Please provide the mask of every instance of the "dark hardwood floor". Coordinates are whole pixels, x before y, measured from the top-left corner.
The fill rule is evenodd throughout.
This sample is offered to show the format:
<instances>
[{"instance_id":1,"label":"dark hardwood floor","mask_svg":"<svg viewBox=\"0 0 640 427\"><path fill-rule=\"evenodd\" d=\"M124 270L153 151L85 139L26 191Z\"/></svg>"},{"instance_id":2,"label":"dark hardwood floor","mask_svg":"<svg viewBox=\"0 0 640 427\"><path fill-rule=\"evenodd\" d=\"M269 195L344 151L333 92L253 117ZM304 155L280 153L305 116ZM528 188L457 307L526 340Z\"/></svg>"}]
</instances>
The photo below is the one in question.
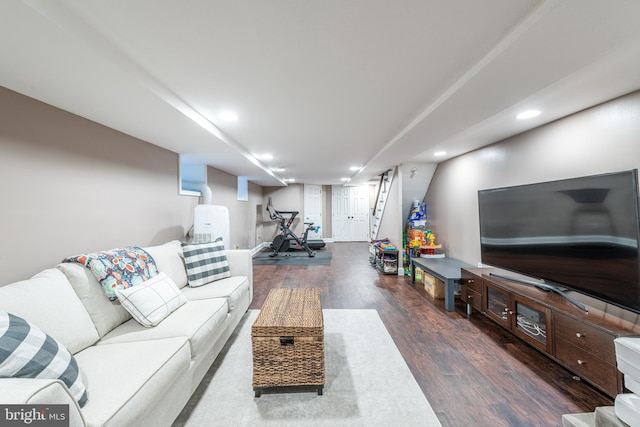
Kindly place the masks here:
<instances>
[{"instance_id":1,"label":"dark hardwood floor","mask_svg":"<svg viewBox=\"0 0 640 427\"><path fill-rule=\"evenodd\" d=\"M562 413L592 412L595 407L613 405L612 400L586 383L575 380L571 373L480 314L466 315L465 305L456 299L456 312L445 312L443 300L433 299L421 287L412 285L408 276L382 275L369 264L368 243L331 243L326 250L333 252L331 266L274 266L254 265L254 298L251 308L260 309L270 288L283 287L320 287L323 309L376 309L443 426L560 426Z\"/></svg>"}]
</instances>

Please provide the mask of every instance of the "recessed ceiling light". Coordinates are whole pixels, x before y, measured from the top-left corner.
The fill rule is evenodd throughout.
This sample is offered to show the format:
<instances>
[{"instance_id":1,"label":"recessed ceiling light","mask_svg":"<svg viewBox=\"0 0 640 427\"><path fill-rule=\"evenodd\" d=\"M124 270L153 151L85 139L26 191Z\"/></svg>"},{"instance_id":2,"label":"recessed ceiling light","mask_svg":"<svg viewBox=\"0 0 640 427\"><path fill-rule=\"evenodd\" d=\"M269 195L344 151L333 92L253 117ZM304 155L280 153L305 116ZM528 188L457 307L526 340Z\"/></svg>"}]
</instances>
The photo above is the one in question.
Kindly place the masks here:
<instances>
[{"instance_id":1,"label":"recessed ceiling light","mask_svg":"<svg viewBox=\"0 0 640 427\"><path fill-rule=\"evenodd\" d=\"M268 161L273 159L273 155L267 153L263 154L254 156L262 160Z\"/></svg>"},{"instance_id":2,"label":"recessed ceiling light","mask_svg":"<svg viewBox=\"0 0 640 427\"><path fill-rule=\"evenodd\" d=\"M444 151L438 151L434 153L435 154L433 155L438 157L446 155L446 152Z\"/></svg>"},{"instance_id":3,"label":"recessed ceiling light","mask_svg":"<svg viewBox=\"0 0 640 427\"><path fill-rule=\"evenodd\" d=\"M536 117L541 114L541 111L537 110L528 110L520 113L515 117L518 119L527 119Z\"/></svg>"},{"instance_id":4,"label":"recessed ceiling light","mask_svg":"<svg viewBox=\"0 0 640 427\"><path fill-rule=\"evenodd\" d=\"M218 114L218 119L228 122L234 122L238 120L238 115L235 113L231 111L224 111Z\"/></svg>"},{"instance_id":5,"label":"recessed ceiling light","mask_svg":"<svg viewBox=\"0 0 640 427\"><path fill-rule=\"evenodd\" d=\"M350 178L343 177L342 179L341 177L341 181L346 182L344 181L349 181Z\"/></svg>"},{"instance_id":6,"label":"recessed ceiling light","mask_svg":"<svg viewBox=\"0 0 640 427\"><path fill-rule=\"evenodd\" d=\"M293 182L296 180L293 178L287 178L283 180L286 182Z\"/></svg>"},{"instance_id":7,"label":"recessed ceiling light","mask_svg":"<svg viewBox=\"0 0 640 427\"><path fill-rule=\"evenodd\" d=\"M279 167L278 167L271 168L272 171L277 172L284 172L285 170L285 168Z\"/></svg>"},{"instance_id":8,"label":"recessed ceiling light","mask_svg":"<svg viewBox=\"0 0 640 427\"><path fill-rule=\"evenodd\" d=\"M350 169L352 171L358 171L362 169L362 167L358 166L351 166Z\"/></svg>"}]
</instances>

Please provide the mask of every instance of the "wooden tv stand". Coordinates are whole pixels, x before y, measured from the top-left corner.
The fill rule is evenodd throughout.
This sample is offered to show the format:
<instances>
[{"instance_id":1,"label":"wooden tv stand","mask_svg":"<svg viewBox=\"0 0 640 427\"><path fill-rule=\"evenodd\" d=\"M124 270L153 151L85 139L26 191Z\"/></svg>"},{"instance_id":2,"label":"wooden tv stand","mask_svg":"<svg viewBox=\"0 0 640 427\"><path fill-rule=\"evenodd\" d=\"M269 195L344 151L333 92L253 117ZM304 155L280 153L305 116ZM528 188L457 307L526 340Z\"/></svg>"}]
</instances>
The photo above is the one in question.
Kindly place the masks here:
<instances>
[{"instance_id":1,"label":"wooden tv stand","mask_svg":"<svg viewBox=\"0 0 640 427\"><path fill-rule=\"evenodd\" d=\"M576 292L567 293L589 309L586 313L556 293L541 290L535 286L489 275L493 272L533 280L524 276L494 268L462 268L461 273L462 298L468 305L468 311L477 310L611 397L623 392L623 376L617 371L614 343L616 337L640 333L640 315Z\"/></svg>"}]
</instances>

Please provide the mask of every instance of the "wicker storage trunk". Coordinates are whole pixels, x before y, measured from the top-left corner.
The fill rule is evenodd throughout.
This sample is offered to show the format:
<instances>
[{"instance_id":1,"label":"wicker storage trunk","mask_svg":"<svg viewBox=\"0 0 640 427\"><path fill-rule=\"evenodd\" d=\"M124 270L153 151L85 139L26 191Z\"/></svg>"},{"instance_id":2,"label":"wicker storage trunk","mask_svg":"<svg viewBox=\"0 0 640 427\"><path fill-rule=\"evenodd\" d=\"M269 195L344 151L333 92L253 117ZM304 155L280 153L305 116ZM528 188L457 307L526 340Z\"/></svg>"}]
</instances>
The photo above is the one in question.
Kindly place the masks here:
<instances>
[{"instance_id":1,"label":"wicker storage trunk","mask_svg":"<svg viewBox=\"0 0 640 427\"><path fill-rule=\"evenodd\" d=\"M265 388L275 388L295 386L313 388L321 396L325 380L324 369L324 331L319 289L280 288L271 290L252 328L253 374L253 387L257 398Z\"/></svg>"}]
</instances>

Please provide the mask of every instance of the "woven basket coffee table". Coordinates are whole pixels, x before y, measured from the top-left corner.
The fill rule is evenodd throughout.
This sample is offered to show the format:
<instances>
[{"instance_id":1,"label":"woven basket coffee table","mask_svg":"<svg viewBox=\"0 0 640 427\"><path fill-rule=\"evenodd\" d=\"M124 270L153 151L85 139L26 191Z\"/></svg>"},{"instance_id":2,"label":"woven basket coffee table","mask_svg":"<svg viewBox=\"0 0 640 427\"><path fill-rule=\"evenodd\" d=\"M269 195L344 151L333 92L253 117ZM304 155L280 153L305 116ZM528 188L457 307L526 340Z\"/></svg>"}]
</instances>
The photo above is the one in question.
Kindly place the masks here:
<instances>
[{"instance_id":1,"label":"woven basket coffee table","mask_svg":"<svg viewBox=\"0 0 640 427\"><path fill-rule=\"evenodd\" d=\"M322 311L319 289L307 288L278 288L270 291L260 312L252 327L253 375L253 387L256 397L260 397L261 393L267 389L274 391L289 391L291 386L302 389L308 388L317 391L318 395L322 395L325 380L324 357L324 331Z\"/></svg>"}]
</instances>

